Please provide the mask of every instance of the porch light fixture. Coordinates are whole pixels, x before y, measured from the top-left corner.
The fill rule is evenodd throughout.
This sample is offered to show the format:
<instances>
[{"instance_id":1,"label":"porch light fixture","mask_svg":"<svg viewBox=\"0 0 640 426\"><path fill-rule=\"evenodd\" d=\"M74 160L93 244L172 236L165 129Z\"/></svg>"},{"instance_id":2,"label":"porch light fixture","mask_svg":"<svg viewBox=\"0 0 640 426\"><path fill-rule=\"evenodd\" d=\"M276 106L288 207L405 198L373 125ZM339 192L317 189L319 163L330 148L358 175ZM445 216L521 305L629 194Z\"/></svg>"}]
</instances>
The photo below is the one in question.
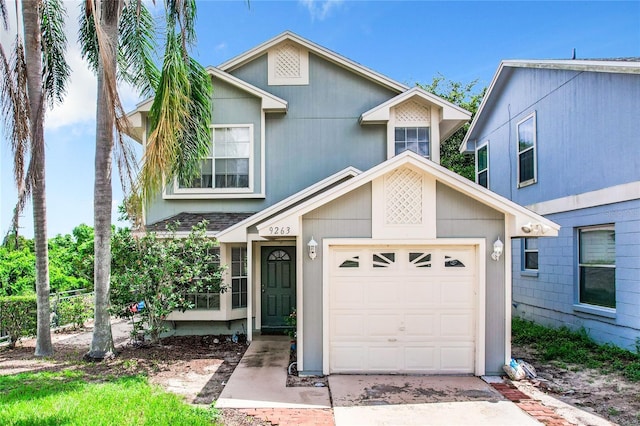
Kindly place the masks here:
<instances>
[{"instance_id":1,"label":"porch light fixture","mask_svg":"<svg viewBox=\"0 0 640 426\"><path fill-rule=\"evenodd\" d=\"M318 243L314 240L313 235L312 237L308 244L308 254L310 258L312 260L316 258L317 254L317 249Z\"/></svg>"},{"instance_id":2,"label":"porch light fixture","mask_svg":"<svg viewBox=\"0 0 640 426\"><path fill-rule=\"evenodd\" d=\"M522 226L521 228L524 233L531 233L535 235L543 234L550 230L548 226L540 224L541 223L533 223L529 222Z\"/></svg>"},{"instance_id":3,"label":"porch light fixture","mask_svg":"<svg viewBox=\"0 0 640 426\"><path fill-rule=\"evenodd\" d=\"M498 261L501 256L503 252L504 245L498 236L498 239L494 242L493 247L493 251L491 255L491 256L494 261Z\"/></svg>"}]
</instances>

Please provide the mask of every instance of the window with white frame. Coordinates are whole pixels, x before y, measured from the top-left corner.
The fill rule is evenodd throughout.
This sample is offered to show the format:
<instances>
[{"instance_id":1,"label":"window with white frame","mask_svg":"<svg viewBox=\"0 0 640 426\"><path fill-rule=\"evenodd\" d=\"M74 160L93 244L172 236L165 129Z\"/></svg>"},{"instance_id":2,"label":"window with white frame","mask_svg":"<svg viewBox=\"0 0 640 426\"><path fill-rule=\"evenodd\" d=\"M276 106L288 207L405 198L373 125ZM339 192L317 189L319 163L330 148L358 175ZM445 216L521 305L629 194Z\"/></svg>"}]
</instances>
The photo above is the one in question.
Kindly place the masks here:
<instances>
[{"instance_id":1,"label":"window with white frame","mask_svg":"<svg viewBox=\"0 0 640 426\"><path fill-rule=\"evenodd\" d=\"M243 308L247 306L247 251L246 247L233 247L231 250L231 284L232 308Z\"/></svg>"},{"instance_id":2,"label":"window with white frame","mask_svg":"<svg viewBox=\"0 0 640 426\"><path fill-rule=\"evenodd\" d=\"M580 304L586 304L612 308L616 308L615 261L615 231L613 226L601 226L597 227L582 228L578 230L579 268L579 300Z\"/></svg>"},{"instance_id":3,"label":"window with white frame","mask_svg":"<svg viewBox=\"0 0 640 426\"><path fill-rule=\"evenodd\" d=\"M523 270L528 271L538 271L538 238L523 238L522 244L523 250Z\"/></svg>"},{"instance_id":4,"label":"window with white frame","mask_svg":"<svg viewBox=\"0 0 640 426\"><path fill-rule=\"evenodd\" d=\"M237 125L232 126L213 126L213 143L208 156L201 161L201 174L189 182L178 182L177 190L219 190L227 192L237 189L250 189L251 175L251 155L253 144L253 131L251 125Z\"/></svg>"},{"instance_id":5,"label":"window with white frame","mask_svg":"<svg viewBox=\"0 0 640 426\"><path fill-rule=\"evenodd\" d=\"M489 144L487 140L485 143L476 148L475 159L476 157L476 183L486 188L490 187L489 186L489 178L488 174L489 166L489 159L488 150Z\"/></svg>"},{"instance_id":6,"label":"window with white frame","mask_svg":"<svg viewBox=\"0 0 640 426\"><path fill-rule=\"evenodd\" d=\"M518 160L517 164L518 174L518 188L535 183L537 179L536 150L537 135L536 126L536 114L535 111L517 124L517 138Z\"/></svg>"},{"instance_id":7,"label":"window with white frame","mask_svg":"<svg viewBox=\"0 0 640 426\"><path fill-rule=\"evenodd\" d=\"M395 127L395 138L394 136L395 155L397 155L408 150L418 154L426 158L430 158L430 136L429 127Z\"/></svg>"},{"instance_id":8,"label":"window with white frame","mask_svg":"<svg viewBox=\"0 0 640 426\"><path fill-rule=\"evenodd\" d=\"M187 294L187 298L193 306L191 310L220 310L220 291L213 292L203 289L202 291L195 293L191 293ZM220 251L219 247L212 248L214 256L213 266L220 267L220 259L219 255Z\"/></svg>"}]
</instances>

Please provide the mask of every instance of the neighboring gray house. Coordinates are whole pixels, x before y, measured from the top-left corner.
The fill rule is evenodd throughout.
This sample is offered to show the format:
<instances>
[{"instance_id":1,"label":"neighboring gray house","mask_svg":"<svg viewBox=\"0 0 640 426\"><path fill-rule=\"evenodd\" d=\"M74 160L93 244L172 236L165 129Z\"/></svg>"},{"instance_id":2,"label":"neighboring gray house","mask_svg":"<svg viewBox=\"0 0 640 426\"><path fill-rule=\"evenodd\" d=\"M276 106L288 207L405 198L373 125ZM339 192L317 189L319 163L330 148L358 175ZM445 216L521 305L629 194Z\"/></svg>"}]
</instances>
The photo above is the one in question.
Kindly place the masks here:
<instances>
[{"instance_id":1,"label":"neighboring gray house","mask_svg":"<svg viewBox=\"0 0 640 426\"><path fill-rule=\"evenodd\" d=\"M638 131L640 112L640 57L633 60L522 60L502 61L460 150L476 153L476 181L489 189L550 219L563 226L558 238L540 240L535 237L546 235L543 228L531 227L527 238L513 241L513 314L547 325L558 326L566 325L573 329L583 328L598 342L609 342L635 351L640 338L640 137Z\"/></svg>"},{"instance_id":2,"label":"neighboring gray house","mask_svg":"<svg viewBox=\"0 0 640 426\"><path fill-rule=\"evenodd\" d=\"M286 32L209 71L214 84L212 155L203 161L201 178L193 182L170 184L145 211L147 228L159 230L176 217L189 224L202 218L210 219L210 235L219 241L221 262L230 266L225 281L230 290L222 295L194 295L198 309L170 315L175 333L246 332L250 341L257 334L283 330L285 317L296 307L298 367L302 374L365 372L376 373L498 373L510 354L510 266L511 238L525 235L521 229L527 222L548 228L547 236L556 236L559 226L439 166L439 145L471 118L468 112L418 88L407 87L294 34ZM149 101L130 114L139 139L143 144Z\"/></svg>"}]
</instances>

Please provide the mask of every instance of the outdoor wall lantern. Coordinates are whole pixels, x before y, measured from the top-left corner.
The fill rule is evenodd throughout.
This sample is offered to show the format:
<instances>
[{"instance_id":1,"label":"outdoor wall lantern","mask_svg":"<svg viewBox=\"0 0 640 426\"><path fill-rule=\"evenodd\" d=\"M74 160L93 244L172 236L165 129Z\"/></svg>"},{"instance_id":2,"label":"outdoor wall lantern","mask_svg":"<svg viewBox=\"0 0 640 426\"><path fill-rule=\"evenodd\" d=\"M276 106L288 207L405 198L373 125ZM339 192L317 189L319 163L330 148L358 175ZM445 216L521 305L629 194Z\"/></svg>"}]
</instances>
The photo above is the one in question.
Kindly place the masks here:
<instances>
[{"instance_id":1,"label":"outdoor wall lantern","mask_svg":"<svg viewBox=\"0 0 640 426\"><path fill-rule=\"evenodd\" d=\"M503 252L504 245L498 236L498 239L494 242L493 247L493 252L491 256L493 260L498 261L501 256Z\"/></svg>"},{"instance_id":2,"label":"outdoor wall lantern","mask_svg":"<svg viewBox=\"0 0 640 426\"><path fill-rule=\"evenodd\" d=\"M314 240L313 235L312 237L308 244L308 254L310 258L312 260L316 258L317 254L317 249L318 243Z\"/></svg>"}]
</instances>

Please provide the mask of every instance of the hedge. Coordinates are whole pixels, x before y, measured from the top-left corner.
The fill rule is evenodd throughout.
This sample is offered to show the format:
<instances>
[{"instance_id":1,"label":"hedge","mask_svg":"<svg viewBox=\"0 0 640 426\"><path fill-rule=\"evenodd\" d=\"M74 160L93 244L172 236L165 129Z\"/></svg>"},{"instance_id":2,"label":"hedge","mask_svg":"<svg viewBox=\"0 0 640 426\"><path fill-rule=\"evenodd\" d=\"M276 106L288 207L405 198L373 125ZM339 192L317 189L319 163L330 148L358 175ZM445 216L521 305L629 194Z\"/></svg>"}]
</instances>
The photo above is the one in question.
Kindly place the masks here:
<instances>
[{"instance_id":1,"label":"hedge","mask_svg":"<svg viewBox=\"0 0 640 426\"><path fill-rule=\"evenodd\" d=\"M9 347L13 348L22 337L31 336L36 334L37 320L37 312L36 297L33 295L29 296L16 296L0 297L0 334L3 336L9 336Z\"/></svg>"}]
</instances>

